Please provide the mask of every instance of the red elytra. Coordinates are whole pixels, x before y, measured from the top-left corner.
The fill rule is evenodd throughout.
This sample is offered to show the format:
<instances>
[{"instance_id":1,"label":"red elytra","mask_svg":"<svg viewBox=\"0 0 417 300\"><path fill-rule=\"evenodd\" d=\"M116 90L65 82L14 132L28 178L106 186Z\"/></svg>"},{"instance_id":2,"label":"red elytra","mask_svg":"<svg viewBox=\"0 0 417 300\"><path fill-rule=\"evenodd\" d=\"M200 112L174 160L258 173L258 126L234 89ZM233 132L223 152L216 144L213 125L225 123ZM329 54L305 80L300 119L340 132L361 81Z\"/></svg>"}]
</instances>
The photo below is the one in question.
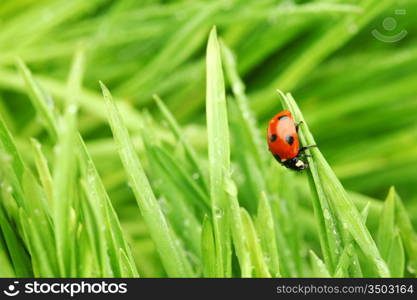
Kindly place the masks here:
<instances>
[{"instance_id":1,"label":"red elytra","mask_svg":"<svg viewBox=\"0 0 417 300\"><path fill-rule=\"evenodd\" d=\"M270 152L274 155L276 155L281 159L291 159L297 156L299 152L299 141L298 136L293 118L291 114L288 110L284 110L276 115L270 120L268 128L268 144Z\"/></svg>"},{"instance_id":2,"label":"red elytra","mask_svg":"<svg viewBox=\"0 0 417 300\"><path fill-rule=\"evenodd\" d=\"M271 119L267 130L268 138L268 146L270 151L278 162L288 168L298 171L304 170L309 166L307 162L299 158L302 157L308 157L309 155L304 153L305 150L316 145L301 147L301 149L297 132L298 130L298 124L295 124L294 120L291 114L287 109L277 114Z\"/></svg>"}]
</instances>

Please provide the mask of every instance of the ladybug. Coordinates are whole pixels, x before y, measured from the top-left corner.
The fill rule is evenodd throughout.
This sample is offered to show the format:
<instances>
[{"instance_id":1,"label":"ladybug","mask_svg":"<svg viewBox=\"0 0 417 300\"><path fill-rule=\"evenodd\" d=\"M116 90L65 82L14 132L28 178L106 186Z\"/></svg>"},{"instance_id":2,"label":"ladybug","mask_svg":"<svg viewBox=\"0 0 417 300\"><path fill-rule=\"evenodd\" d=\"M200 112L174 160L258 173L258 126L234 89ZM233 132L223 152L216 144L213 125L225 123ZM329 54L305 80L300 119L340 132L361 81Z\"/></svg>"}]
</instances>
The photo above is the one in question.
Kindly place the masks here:
<instances>
[{"instance_id":1,"label":"ladybug","mask_svg":"<svg viewBox=\"0 0 417 300\"><path fill-rule=\"evenodd\" d=\"M304 153L306 149L317 146L315 145L300 147L299 139L297 134L299 126L302 122L295 123L291 114L288 110L284 110L273 117L270 121L267 130L269 151L270 151L279 163L286 167L297 171L301 171L309 167L307 162L299 158L302 157L310 157L310 155Z\"/></svg>"}]
</instances>

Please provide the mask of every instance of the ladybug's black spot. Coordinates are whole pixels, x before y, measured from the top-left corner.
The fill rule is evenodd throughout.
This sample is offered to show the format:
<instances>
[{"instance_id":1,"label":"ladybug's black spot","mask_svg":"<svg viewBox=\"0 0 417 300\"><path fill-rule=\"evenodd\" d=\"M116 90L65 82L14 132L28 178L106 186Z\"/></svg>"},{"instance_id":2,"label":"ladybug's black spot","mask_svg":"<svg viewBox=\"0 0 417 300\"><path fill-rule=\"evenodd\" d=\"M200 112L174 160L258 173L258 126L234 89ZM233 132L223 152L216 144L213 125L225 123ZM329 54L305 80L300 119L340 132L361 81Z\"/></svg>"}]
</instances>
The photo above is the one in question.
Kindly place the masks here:
<instances>
[{"instance_id":1,"label":"ladybug's black spot","mask_svg":"<svg viewBox=\"0 0 417 300\"><path fill-rule=\"evenodd\" d=\"M289 117L285 115L282 116L281 116L277 119L279 120L283 120Z\"/></svg>"},{"instance_id":2,"label":"ladybug's black spot","mask_svg":"<svg viewBox=\"0 0 417 300\"><path fill-rule=\"evenodd\" d=\"M287 135L285 138L286 142L290 145L292 145L294 141L294 137L291 135Z\"/></svg>"},{"instance_id":3,"label":"ladybug's black spot","mask_svg":"<svg viewBox=\"0 0 417 300\"><path fill-rule=\"evenodd\" d=\"M270 141L273 142L277 139L277 135L276 134L272 134L270 137Z\"/></svg>"}]
</instances>

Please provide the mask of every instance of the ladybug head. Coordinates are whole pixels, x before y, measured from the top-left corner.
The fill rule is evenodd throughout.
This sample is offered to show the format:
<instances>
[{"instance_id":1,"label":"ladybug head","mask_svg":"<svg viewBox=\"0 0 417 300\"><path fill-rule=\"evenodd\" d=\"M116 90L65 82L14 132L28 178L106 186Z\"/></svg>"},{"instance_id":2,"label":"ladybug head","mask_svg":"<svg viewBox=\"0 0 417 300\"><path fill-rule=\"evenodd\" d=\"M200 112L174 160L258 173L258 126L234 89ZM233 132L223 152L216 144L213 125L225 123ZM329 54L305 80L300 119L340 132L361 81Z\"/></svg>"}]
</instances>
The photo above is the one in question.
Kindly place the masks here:
<instances>
[{"instance_id":1,"label":"ladybug head","mask_svg":"<svg viewBox=\"0 0 417 300\"><path fill-rule=\"evenodd\" d=\"M293 158L288 160L284 161L286 162L281 163L286 167L297 171L301 171L305 169L309 166L307 162L303 161L296 157Z\"/></svg>"}]
</instances>

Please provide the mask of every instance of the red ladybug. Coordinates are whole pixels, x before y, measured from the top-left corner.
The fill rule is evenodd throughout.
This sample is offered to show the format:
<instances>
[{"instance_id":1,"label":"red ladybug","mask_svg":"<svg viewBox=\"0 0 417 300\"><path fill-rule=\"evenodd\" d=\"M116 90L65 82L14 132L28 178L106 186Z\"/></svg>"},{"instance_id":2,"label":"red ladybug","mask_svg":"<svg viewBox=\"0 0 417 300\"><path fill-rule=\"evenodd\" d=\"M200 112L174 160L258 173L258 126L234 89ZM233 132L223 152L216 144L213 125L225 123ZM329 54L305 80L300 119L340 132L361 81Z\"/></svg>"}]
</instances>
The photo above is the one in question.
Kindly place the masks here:
<instances>
[{"instance_id":1,"label":"red ladybug","mask_svg":"<svg viewBox=\"0 0 417 300\"><path fill-rule=\"evenodd\" d=\"M271 119L267 130L268 138L268 143L269 149L277 161L286 167L298 171L308 168L308 163L300 159L300 157L307 157L310 155L304 154L305 150L311 147L315 147L315 145L300 147L298 136L298 128L301 122L295 124L295 123L291 114L287 109L277 114Z\"/></svg>"}]
</instances>

